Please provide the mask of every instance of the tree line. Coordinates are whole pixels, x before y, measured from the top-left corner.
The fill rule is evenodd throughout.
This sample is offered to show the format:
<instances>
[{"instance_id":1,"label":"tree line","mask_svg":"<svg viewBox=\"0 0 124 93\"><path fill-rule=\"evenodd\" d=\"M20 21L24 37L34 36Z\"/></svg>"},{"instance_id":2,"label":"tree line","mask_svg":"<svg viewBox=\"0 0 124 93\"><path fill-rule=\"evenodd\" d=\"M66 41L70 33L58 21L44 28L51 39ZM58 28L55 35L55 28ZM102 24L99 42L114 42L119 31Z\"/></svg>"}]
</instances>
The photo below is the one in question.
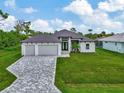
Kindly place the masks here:
<instances>
[{"instance_id":1,"label":"tree line","mask_svg":"<svg viewBox=\"0 0 124 93\"><path fill-rule=\"evenodd\" d=\"M35 31L30 28L31 24L31 22L29 21L18 20L16 23L15 27L14 25L14 30L12 30L8 32L9 31L5 31L1 29L0 30L0 49L3 48L16 45L20 43L20 41L21 41L29 37L39 34L53 34L51 33L37 31ZM88 34L84 34L82 33L77 31L76 28L71 28L70 31L79 33L80 35L85 36L89 38L92 38L93 39L105 37L113 35L114 33L107 34L105 33L107 32L103 31L99 34L95 33L96 34L92 34L93 30L94 29L88 29L89 33ZM1 22L8 18L8 15L10 14L6 13L2 13L4 12L1 10L0 11L0 25L5 25Z\"/></svg>"}]
</instances>

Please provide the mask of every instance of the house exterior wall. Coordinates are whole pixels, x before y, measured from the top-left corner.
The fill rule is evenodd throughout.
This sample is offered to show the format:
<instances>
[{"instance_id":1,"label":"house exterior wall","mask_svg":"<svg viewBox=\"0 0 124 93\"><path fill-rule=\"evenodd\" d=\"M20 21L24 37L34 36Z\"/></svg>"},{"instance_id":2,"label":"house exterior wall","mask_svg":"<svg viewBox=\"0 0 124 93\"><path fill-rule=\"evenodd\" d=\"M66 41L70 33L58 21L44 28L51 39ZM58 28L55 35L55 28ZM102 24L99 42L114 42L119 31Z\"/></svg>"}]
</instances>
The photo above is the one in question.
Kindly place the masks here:
<instances>
[{"instance_id":1,"label":"house exterior wall","mask_svg":"<svg viewBox=\"0 0 124 93\"><path fill-rule=\"evenodd\" d=\"M117 52L122 53L124 53L124 43L118 42L111 42L107 41L105 42L104 40L103 44L103 48L108 50Z\"/></svg>"},{"instance_id":2,"label":"house exterior wall","mask_svg":"<svg viewBox=\"0 0 124 93\"><path fill-rule=\"evenodd\" d=\"M122 44L122 51L124 54L124 41Z\"/></svg>"},{"instance_id":3,"label":"house exterior wall","mask_svg":"<svg viewBox=\"0 0 124 93\"><path fill-rule=\"evenodd\" d=\"M80 42L80 52L95 52L95 42ZM86 44L89 44L89 49L86 49Z\"/></svg>"},{"instance_id":4,"label":"house exterior wall","mask_svg":"<svg viewBox=\"0 0 124 93\"><path fill-rule=\"evenodd\" d=\"M59 47L57 48L58 54L59 57L61 54L61 43L22 43L21 48L22 55L25 55L26 53L25 54L26 50L25 52L26 47L25 49L26 45L35 45L35 56L38 56L38 46L41 45L51 46L49 45L54 46L54 45Z\"/></svg>"},{"instance_id":5,"label":"house exterior wall","mask_svg":"<svg viewBox=\"0 0 124 93\"><path fill-rule=\"evenodd\" d=\"M21 45L21 54L24 55L25 51L25 46L23 42Z\"/></svg>"},{"instance_id":6,"label":"house exterior wall","mask_svg":"<svg viewBox=\"0 0 124 93\"><path fill-rule=\"evenodd\" d=\"M71 47L72 49L71 42L71 38L69 38L68 43L69 54L71 51Z\"/></svg>"}]
</instances>

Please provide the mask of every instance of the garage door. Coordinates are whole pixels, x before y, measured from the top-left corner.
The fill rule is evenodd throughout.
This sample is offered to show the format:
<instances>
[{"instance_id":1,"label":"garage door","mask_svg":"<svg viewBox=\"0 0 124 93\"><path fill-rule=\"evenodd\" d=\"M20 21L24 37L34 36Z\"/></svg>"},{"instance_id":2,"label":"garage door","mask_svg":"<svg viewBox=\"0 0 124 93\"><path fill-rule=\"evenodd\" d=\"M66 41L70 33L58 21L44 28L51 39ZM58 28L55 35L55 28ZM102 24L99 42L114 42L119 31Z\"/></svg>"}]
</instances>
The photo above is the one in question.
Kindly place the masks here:
<instances>
[{"instance_id":1,"label":"garage door","mask_svg":"<svg viewBox=\"0 0 124 93\"><path fill-rule=\"evenodd\" d=\"M45 45L39 45L38 48L38 55L40 56L44 55L53 56L58 55L58 50L57 52L58 48L56 44L56 46L54 45L47 45L49 46Z\"/></svg>"},{"instance_id":2,"label":"garage door","mask_svg":"<svg viewBox=\"0 0 124 93\"><path fill-rule=\"evenodd\" d=\"M34 56L35 54L35 46L33 45L25 45L25 55L30 56Z\"/></svg>"}]
</instances>

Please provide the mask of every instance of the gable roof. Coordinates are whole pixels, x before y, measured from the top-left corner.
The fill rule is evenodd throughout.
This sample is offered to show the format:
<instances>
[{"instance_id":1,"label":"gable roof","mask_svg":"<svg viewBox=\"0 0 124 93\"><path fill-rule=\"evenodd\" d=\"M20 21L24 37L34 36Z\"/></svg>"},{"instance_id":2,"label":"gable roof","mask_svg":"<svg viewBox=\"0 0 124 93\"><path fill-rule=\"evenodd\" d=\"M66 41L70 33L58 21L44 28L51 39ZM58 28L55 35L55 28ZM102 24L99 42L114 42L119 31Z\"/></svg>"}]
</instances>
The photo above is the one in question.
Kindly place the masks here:
<instances>
[{"instance_id":1,"label":"gable roof","mask_svg":"<svg viewBox=\"0 0 124 93\"><path fill-rule=\"evenodd\" d=\"M81 35L75 32L70 31L65 29L61 30L57 32L54 33L54 36L57 37L70 37L74 39L84 38L81 36Z\"/></svg>"},{"instance_id":2,"label":"gable roof","mask_svg":"<svg viewBox=\"0 0 124 93\"><path fill-rule=\"evenodd\" d=\"M65 29L64 29L62 30L61 30L57 32L55 32L53 36L58 37L56 38L61 37L71 37L73 39L80 39L81 42L90 41L88 42L93 42L95 41L86 37L84 37L81 35L75 32L70 31Z\"/></svg>"},{"instance_id":3,"label":"gable roof","mask_svg":"<svg viewBox=\"0 0 124 93\"><path fill-rule=\"evenodd\" d=\"M99 41L106 41L119 42L124 42L124 33L120 33L122 34L118 34L105 38L99 39Z\"/></svg>"},{"instance_id":4,"label":"gable roof","mask_svg":"<svg viewBox=\"0 0 124 93\"><path fill-rule=\"evenodd\" d=\"M32 37L28 39L22 41L22 43L60 43L60 40L57 38L51 35L38 35L33 37Z\"/></svg>"}]
</instances>

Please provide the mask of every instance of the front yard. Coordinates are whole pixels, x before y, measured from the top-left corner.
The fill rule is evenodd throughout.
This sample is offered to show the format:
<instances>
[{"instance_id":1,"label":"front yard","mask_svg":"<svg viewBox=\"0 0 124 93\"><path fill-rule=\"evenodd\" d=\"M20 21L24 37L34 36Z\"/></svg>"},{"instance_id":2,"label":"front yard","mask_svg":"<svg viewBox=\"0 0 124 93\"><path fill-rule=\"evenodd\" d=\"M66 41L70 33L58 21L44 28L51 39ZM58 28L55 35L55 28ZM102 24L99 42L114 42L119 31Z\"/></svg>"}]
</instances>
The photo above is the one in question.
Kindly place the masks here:
<instances>
[{"instance_id":1,"label":"front yard","mask_svg":"<svg viewBox=\"0 0 124 93\"><path fill-rule=\"evenodd\" d=\"M7 67L13 63L18 59L21 57L20 48L19 46L15 46L17 47L12 47L4 49L1 49L0 52L0 91L5 88L9 86L16 78L15 76L6 70Z\"/></svg>"},{"instance_id":2,"label":"front yard","mask_svg":"<svg viewBox=\"0 0 124 93\"><path fill-rule=\"evenodd\" d=\"M124 54L121 54L108 51L101 49L97 49L97 51L96 53L86 54L76 53L72 53L70 58L58 58L57 68L56 77L56 86L64 93L124 93ZM21 57L20 48L21 47L12 47L2 50L0 50L0 90L4 89L5 88L11 84L16 78L16 77L6 70L7 67L13 63L18 59Z\"/></svg>"},{"instance_id":3,"label":"front yard","mask_svg":"<svg viewBox=\"0 0 124 93\"><path fill-rule=\"evenodd\" d=\"M70 58L58 58L56 74L56 86L64 93L124 93L124 54L121 54L108 51L101 49L97 49L97 51L96 53L86 54L76 53L72 53Z\"/></svg>"}]
</instances>

